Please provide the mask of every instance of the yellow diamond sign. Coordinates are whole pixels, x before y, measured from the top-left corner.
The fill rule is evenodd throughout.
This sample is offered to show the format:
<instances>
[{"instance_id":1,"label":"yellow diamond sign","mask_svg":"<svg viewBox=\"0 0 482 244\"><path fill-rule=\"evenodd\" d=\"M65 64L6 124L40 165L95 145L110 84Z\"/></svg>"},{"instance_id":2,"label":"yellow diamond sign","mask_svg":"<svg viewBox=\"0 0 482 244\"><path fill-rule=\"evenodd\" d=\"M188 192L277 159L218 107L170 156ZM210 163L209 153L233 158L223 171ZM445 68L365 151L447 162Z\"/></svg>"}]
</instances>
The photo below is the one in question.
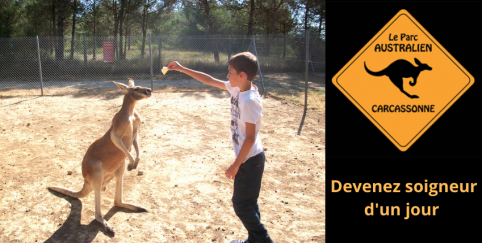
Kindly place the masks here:
<instances>
[{"instance_id":1,"label":"yellow diamond sign","mask_svg":"<svg viewBox=\"0 0 482 244\"><path fill-rule=\"evenodd\" d=\"M376 125L399 150L405 151L473 84L474 79L427 31L405 10L401 10L333 77L333 83L362 113Z\"/></svg>"}]
</instances>

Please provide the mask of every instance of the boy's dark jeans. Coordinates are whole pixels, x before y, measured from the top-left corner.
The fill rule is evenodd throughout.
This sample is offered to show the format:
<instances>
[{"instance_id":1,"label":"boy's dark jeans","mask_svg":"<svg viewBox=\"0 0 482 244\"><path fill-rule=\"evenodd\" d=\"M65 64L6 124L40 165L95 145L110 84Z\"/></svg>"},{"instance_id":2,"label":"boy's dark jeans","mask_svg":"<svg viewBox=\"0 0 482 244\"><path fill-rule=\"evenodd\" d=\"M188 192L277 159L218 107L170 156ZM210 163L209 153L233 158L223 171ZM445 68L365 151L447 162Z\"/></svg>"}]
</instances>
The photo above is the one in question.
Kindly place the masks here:
<instances>
[{"instance_id":1,"label":"boy's dark jeans","mask_svg":"<svg viewBox=\"0 0 482 244\"><path fill-rule=\"evenodd\" d=\"M264 169L265 159L265 155L264 152L250 158L240 166L234 180L234 189L232 201L235 213L241 220L248 232L248 242L260 243L273 242L267 232L267 230L260 221L261 216L257 202L261 186L261 182Z\"/></svg>"}]
</instances>

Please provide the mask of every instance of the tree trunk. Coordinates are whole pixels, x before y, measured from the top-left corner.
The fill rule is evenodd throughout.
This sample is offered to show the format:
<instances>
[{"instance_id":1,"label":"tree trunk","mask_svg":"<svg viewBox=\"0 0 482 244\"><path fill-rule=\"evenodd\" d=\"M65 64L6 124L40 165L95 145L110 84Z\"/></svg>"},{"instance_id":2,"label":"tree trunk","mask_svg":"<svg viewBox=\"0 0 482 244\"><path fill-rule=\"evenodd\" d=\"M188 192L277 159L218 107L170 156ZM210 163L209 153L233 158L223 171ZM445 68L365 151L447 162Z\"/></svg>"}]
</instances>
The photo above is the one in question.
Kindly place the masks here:
<instances>
[{"instance_id":1,"label":"tree trunk","mask_svg":"<svg viewBox=\"0 0 482 244\"><path fill-rule=\"evenodd\" d=\"M320 13L319 21L319 25L318 32L321 37L322 25L323 15Z\"/></svg>"},{"instance_id":2,"label":"tree trunk","mask_svg":"<svg viewBox=\"0 0 482 244\"><path fill-rule=\"evenodd\" d=\"M70 60L73 60L75 43L75 26L76 16L77 4L77 0L74 0L73 13L72 31L72 35L71 46Z\"/></svg>"},{"instance_id":3,"label":"tree trunk","mask_svg":"<svg viewBox=\"0 0 482 244\"><path fill-rule=\"evenodd\" d=\"M125 31L125 37L124 54L124 60L126 57L127 46L128 32L128 28L129 12L129 7L131 3L131 0L129 0L126 7L127 8L126 10L126 14Z\"/></svg>"},{"instance_id":4,"label":"tree trunk","mask_svg":"<svg viewBox=\"0 0 482 244\"><path fill-rule=\"evenodd\" d=\"M266 56L269 56L270 43L268 42L270 42L269 38L270 32L271 31L269 27L269 23L267 21L266 24L266 28L267 32L266 39Z\"/></svg>"},{"instance_id":5,"label":"tree trunk","mask_svg":"<svg viewBox=\"0 0 482 244\"><path fill-rule=\"evenodd\" d=\"M279 7L277 9L276 4L276 0L272 0L273 6L273 15L271 29L271 33L274 34L275 34L275 27L276 19L277 11Z\"/></svg>"},{"instance_id":6,"label":"tree trunk","mask_svg":"<svg viewBox=\"0 0 482 244\"><path fill-rule=\"evenodd\" d=\"M63 33L63 12L64 4L63 0L59 0L58 3L58 40L56 52L56 61L63 60L64 56L64 52Z\"/></svg>"},{"instance_id":7,"label":"tree trunk","mask_svg":"<svg viewBox=\"0 0 482 244\"><path fill-rule=\"evenodd\" d=\"M322 23L325 18L325 12L326 6L324 1L321 1L317 7L319 9L317 9L319 16L319 25L318 32L321 38L321 32L323 28L324 28Z\"/></svg>"},{"instance_id":8,"label":"tree trunk","mask_svg":"<svg viewBox=\"0 0 482 244\"><path fill-rule=\"evenodd\" d=\"M94 0L94 27L93 25L94 29L93 32L94 38L93 55L93 60L96 60L96 37L95 39L96 33L96 0Z\"/></svg>"},{"instance_id":9,"label":"tree trunk","mask_svg":"<svg viewBox=\"0 0 482 244\"><path fill-rule=\"evenodd\" d=\"M213 36L214 34L214 20L212 20L212 16L210 14L210 8L208 0L203 0L202 2L204 6L205 13L208 24L210 37L211 41L211 46L213 51L214 57L216 63L219 63L219 54L215 40Z\"/></svg>"},{"instance_id":10,"label":"tree trunk","mask_svg":"<svg viewBox=\"0 0 482 244\"><path fill-rule=\"evenodd\" d=\"M249 17L248 28L247 37L251 37L253 34L254 18L255 6L255 2L254 0L250 0L250 6Z\"/></svg>"},{"instance_id":11,"label":"tree trunk","mask_svg":"<svg viewBox=\"0 0 482 244\"><path fill-rule=\"evenodd\" d=\"M283 25L283 35L284 39L283 44L283 59L285 59L286 49L286 22L284 22Z\"/></svg>"},{"instance_id":12,"label":"tree trunk","mask_svg":"<svg viewBox=\"0 0 482 244\"><path fill-rule=\"evenodd\" d=\"M55 18L55 5L56 7L55 1L57 0L52 0L52 34L52 43L51 47L50 54L53 54L53 51L54 49L57 50L56 43L57 38L54 37L57 35L56 29Z\"/></svg>"},{"instance_id":13,"label":"tree trunk","mask_svg":"<svg viewBox=\"0 0 482 244\"><path fill-rule=\"evenodd\" d=\"M284 0L280 0L279 4L277 6L276 1L277 0L272 0L272 22L270 30L271 34L270 36L268 32L268 34L267 56L269 56L270 50L270 45L274 37L274 35L276 32L276 27L277 13L282 4L283 4Z\"/></svg>"},{"instance_id":14,"label":"tree trunk","mask_svg":"<svg viewBox=\"0 0 482 244\"><path fill-rule=\"evenodd\" d=\"M127 25L128 29L127 27L126 35L128 35L128 50L132 49L131 48L131 35L130 37L131 33L130 28L132 27L128 26Z\"/></svg>"},{"instance_id":15,"label":"tree trunk","mask_svg":"<svg viewBox=\"0 0 482 244\"><path fill-rule=\"evenodd\" d=\"M114 41L113 45L114 53L114 57L117 57L118 59L118 50L117 33L119 23L119 19L117 15L117 7L116 0L113 0L113 10L115 23L114 28Z\"/></svg>"},{"instance_id":16,"label":"tree trunk","mask_svg":"<svg viewBox=\"0 0 482 244\"><path fill-rule=\"evenodd\" d=\"M127 20L128 20L126 17L126 22L125 26L126 25L125 29L124 44L125 44L124 47L123 56L125 60L126 57L127 46L128 32L127 34L128 29L127 24L128 26Z\"/></svg>"},{"instance_id":17,"label":"tree trunk","mask_svg":"<svg viewBox=\"0 0 482 244\"><path fill-rule=\"evenodd\" d=\"M144 57L145 53L144 54L145 49L145 45L146 33L147 30L146 25L147 9L147 5L148 4L144 5L143 13L142 30L143 37L142 41L141 50L141 57Z\"/></svg>"},{"instance_id":18,"label":"tree trunk","mask_svg":"<svg viewBox=\"0 0 482 244\"><path fill-rule=\"evenodd\" d=\"M269 57L270 49L270 43L271 39L270 36L272 36L268 33L266 36L267 47L266 48L266 56Z\"/></svg>"},{"instance_id":19,"label":"tree trunk","mask_svg":"<svg viewBox=\"0 0 482 244\"><path fill-rule=\"evenodd\" d=\"M123 48L123 23L124 15L125 1L121 0L121 8L119 16L120 27L119 40L119 57L120 59L124 59Z\"/></svg>"},{"instance_id":20,"label":"tree trunk","mask_svg":"<svg viewBox=\"0 0 482 244\"><path fill-rule=\"evenodd\" d=\"M322 21L321 23L322 20L320 15L319 24L318 33L322 34L321 33L322 25Z\"/></svg>"}]
</instances>

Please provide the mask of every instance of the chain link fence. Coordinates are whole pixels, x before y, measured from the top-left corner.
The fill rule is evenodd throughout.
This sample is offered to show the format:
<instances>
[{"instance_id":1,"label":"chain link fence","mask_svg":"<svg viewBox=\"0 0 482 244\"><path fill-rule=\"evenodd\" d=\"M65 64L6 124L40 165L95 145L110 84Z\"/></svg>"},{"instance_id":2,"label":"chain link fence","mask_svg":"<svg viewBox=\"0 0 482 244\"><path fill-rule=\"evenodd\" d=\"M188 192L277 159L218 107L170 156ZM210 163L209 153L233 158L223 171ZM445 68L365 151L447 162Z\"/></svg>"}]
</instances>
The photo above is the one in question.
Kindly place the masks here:
<instances>
[{"instance_id":1,"label":"chain link fence","mask_svg":"<svg viewBox=\"0 0 482 244\"><path fill-rule=\"evenodd\" d=\"M308 107L324 113L325 89L325 41L315 36L309 37L309 52L306 51L306 36L278 35L267 35L250 37L222 35L202 36L130 36L114 37L77 35L73 37L28 37L0 38L0 96L74 95L80 93L96 92L102 89L117 89L112 80L124 82L130 76L136 81L136 85L152 87L155 92L188 91L207 91L216 89L194 80L181 72L171 71L164 76L161 71L163 66L167 66L171 61L178 61L184 66L207 73L219 79L227 80L229 58L238 52L249 51L257 55L260 67L260 71L253 82L260 88L260 92L275 97L290 100L303 106L305 98L305 83L308 82ZM309 61L307 80L306 76L305 62L307 53Z\"/></svg>"}]
</instances>

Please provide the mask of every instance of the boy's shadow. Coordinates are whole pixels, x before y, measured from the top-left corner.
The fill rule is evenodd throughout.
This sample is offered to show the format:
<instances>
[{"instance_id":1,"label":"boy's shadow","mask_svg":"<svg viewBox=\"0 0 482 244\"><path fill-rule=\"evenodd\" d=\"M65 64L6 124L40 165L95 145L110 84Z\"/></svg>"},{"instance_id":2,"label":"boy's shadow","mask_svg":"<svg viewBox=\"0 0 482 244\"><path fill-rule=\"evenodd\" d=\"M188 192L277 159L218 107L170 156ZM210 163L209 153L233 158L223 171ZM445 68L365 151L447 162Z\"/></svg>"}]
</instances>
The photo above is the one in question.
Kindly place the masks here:
<instances>
[{"instance_id":1,"label":"boy's shadow","mask_svg":"<svg viewBox=\"0 0 482 244\"><path fill-rule=\"evenodd\" d=\"M68 201L71 205L71 213L63 224L50 238L45 241L47 243L55 243L59 242L66 243L87 243L91 242L97 235L99 231L110 237L114 237L114 234L106 231L103 225L98 222L97 220L93 219L89 225L81 225L81 218L82 202L78 199L70 197L54 191L48 189L50 193L56 196L64 199ZM127 209L114 206L104 215L104 219L107 221L116 213L120 211L128 213L136 213L136 211L129 210ZM117 230L113 227L115 232Z\"/></svg>"}]
</instances>

